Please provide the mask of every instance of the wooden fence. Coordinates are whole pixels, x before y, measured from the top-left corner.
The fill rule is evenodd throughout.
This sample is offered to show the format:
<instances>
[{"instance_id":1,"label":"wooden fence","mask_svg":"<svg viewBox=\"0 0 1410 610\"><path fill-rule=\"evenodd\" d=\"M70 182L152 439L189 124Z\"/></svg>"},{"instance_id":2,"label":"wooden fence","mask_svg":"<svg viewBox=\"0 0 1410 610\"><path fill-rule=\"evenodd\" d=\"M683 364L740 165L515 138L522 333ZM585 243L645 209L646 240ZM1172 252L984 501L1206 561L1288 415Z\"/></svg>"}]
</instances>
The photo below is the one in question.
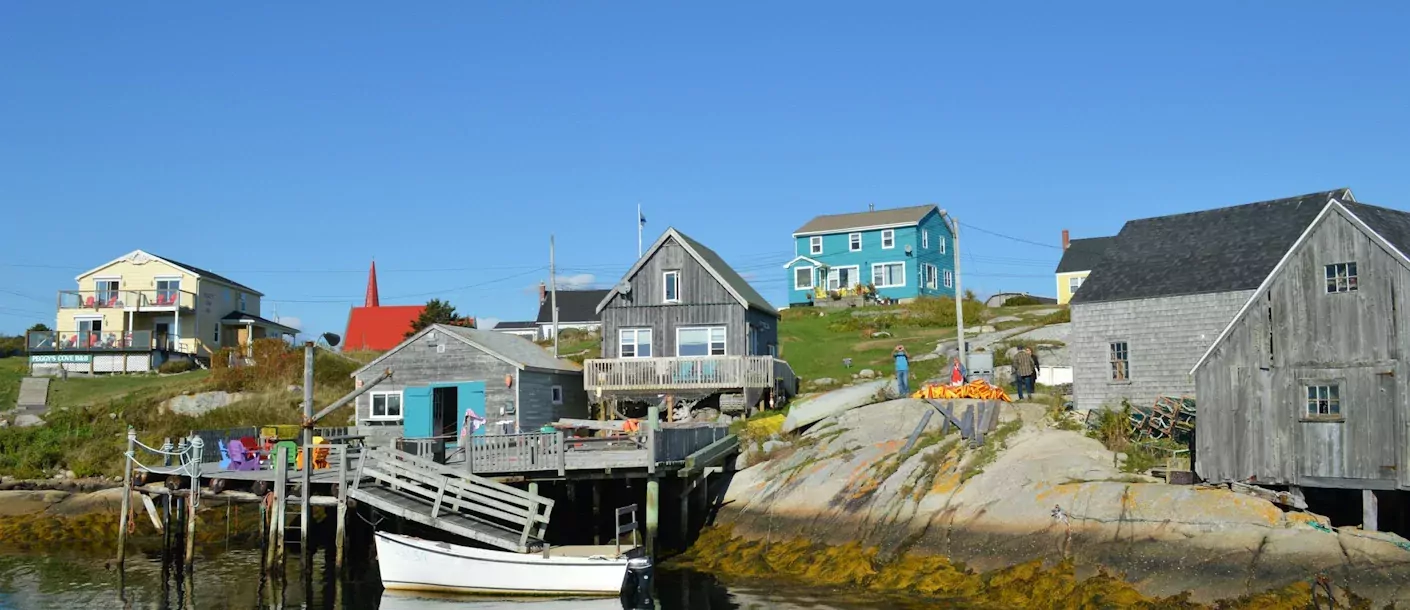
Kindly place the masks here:
<instances>
[{"instance_id":1,"label":"wooden fence","mask_svg":"<svg viewBox=\"0 0 1410 610\"><path fill-rule=\"evenodd\" d=\"M612 390L647 390L741 388L774 388L778 360L768 356L716 356L691 358L595 359L585 361L585 388L590 391L597 389Z\"/></svg>"},{"instance_id":2,"label":"wooden fence","mask_svg":"<svg viewBox=\"0 0 1410 610\"><path fill-rule=\"evenodd\" d=\"M468 449L468 460L471 472L519 472L557 470L561 475L566 466L564 439L563 432L502 435L491 435L471 437Z\"/></svg>"}]
</instances>

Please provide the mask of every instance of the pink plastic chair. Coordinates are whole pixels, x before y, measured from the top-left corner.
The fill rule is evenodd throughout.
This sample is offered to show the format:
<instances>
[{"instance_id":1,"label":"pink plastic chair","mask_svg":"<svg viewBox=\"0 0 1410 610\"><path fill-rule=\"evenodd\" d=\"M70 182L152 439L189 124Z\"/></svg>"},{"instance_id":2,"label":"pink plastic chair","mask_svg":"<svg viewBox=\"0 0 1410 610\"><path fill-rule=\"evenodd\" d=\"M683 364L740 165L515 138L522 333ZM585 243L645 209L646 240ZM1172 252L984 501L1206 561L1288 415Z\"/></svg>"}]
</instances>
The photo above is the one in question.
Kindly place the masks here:
<instances>
[{"instance_id":1,"label":"pink plastic chair","mask_svg":"<svg viewBox=\"0 0 1410 610\"><path fill-rule=\"evenodd\" d=\"M92 296L88 296L85 303L85 307L94 307L95 303L95 298Z\"/></svg>"}]
</instances>

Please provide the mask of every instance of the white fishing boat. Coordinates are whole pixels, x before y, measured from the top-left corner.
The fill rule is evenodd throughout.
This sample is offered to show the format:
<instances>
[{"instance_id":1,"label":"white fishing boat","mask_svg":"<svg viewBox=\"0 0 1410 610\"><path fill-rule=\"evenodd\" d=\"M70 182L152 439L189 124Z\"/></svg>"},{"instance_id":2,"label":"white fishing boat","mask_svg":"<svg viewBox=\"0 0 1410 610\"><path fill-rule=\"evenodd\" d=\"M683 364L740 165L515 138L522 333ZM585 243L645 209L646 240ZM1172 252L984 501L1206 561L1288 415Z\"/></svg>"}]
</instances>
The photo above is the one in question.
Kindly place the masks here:
<instances>
[{"instance_id":1,"label":"white fishing boat","mask_svg":"<svg viewBox=\"0 0 1410 610\"><path fill-rule=\"evenodd\" d=\"M529 554L488 550L376 531L375 537L377 557L384 589L504 595L570 596L620 595L627 580L629 565L634 569L645 569L651 564L644 558L633 558L639 554L636 547L612 545L551 547L546 552Z\"/></svg>"}]
</instances>

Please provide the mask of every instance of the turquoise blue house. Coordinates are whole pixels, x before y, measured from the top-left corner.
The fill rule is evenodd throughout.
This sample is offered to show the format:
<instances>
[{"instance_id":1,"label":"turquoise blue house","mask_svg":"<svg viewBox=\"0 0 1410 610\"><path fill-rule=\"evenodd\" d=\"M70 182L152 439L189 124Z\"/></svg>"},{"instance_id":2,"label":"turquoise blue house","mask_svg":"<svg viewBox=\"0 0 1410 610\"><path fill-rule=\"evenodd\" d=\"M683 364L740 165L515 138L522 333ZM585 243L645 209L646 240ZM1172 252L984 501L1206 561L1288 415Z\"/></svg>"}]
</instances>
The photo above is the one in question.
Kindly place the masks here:
<instances>
[{"instance_id":1,"label":"turquoise blue house","mask_svg":"<svg viewBox=\"0 0 1410 610\"><path fill-rule=\"evenodd\" d=\"M874 286L880 296L906 301L923 296L954 296L954 262L953 235L946 218L935 205L919 206L815 217L794 232L795 256L787 265L790 306L813 304L815 300L828 298L831 293L847 293L862 285Z\"/></svg>"}]
</instances>

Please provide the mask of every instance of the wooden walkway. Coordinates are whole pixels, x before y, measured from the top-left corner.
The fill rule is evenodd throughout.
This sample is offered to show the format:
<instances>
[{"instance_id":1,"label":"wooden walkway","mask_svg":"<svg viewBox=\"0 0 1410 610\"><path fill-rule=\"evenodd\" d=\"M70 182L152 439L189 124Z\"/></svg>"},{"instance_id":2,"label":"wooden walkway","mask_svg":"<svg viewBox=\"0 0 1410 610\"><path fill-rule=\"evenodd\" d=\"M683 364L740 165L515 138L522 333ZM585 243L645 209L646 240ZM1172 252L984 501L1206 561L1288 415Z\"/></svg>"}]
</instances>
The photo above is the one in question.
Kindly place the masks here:
<instances>
[{"instance_id":1,"label":"wooden walkway","mask_svg":"<svg viewBox=\"0 0 1410 610\"><path fill-rule=\"evenodd\" d=\"M472 439L468 450L453 457L449 463L465 471L468 458L470 473L481 476L548 475L566 476L572 473L606 472L616 470L637 469L653 474L660 470L674 470L683 466L687 458L731 436L727 427L710 424L676 425L667 424L658 430L647 428L635 434L618 433L605 437L578 438L566 436L563 432L478 436Z\"/></svg>"}]
</instances>

